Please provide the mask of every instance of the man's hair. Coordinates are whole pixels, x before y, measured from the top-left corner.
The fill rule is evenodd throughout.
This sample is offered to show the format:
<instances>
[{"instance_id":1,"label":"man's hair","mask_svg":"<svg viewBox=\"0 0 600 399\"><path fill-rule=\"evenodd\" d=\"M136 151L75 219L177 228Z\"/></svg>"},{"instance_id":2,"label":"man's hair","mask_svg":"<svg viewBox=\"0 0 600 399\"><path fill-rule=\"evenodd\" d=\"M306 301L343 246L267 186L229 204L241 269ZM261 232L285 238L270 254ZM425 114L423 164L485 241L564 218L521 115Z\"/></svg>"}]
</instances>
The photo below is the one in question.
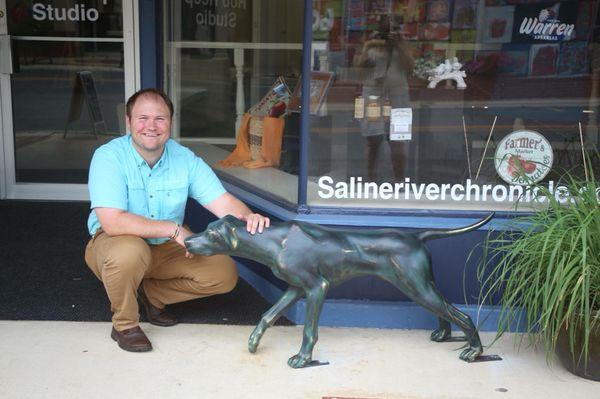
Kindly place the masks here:
<instances>
[{"instance_id":1,"label":"man's hair","mask_svg":"<svg viewBox=\"0 0 600 399\"><path fill-rule=\"evenodd\" d=\"M167 106L170 112L170 116L172 119L174 112L174 108L172 102L168 96L162 91L158 89L154 88L147 88L138 91L131 96L128 100L126 104L126 114L128 118L132 118L131 117L132 110L137 100L142 96L150 96L162 99Z\"/></svg>"}]
</instances>

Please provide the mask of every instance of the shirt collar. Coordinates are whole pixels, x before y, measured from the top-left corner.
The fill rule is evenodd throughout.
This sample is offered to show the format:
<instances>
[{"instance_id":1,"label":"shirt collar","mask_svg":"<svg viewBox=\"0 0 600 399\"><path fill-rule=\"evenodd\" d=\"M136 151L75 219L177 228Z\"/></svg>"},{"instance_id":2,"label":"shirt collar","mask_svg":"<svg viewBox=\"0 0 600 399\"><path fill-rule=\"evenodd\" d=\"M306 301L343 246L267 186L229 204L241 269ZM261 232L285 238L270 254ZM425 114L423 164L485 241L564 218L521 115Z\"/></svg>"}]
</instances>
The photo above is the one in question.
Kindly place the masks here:
<instances>
[{"instance_id":1,"label":"shirt collar","mask_svg":"<svg viewBox=\"0 0 600 399\"><path fill-rule=\"evenodd\" d=\"M135 148L133 144L131 134L128 134L129 138L128 139L131 151L135 160L135 164L139 167L145 165L149 166L146 161L139 153ZM170 138L165 144L163 153L155 165L161 167L166 165L167 161L168 143Z\"/></svg>"},{"instance_id":2,"label":"shirt collar","mask_svg":"<svg viewBox=\"0 0 600 399\"><path fill-rule=\"evenodd\" d=\"M170 138L165 142L164 147L164 149L162 154L155 166L161 167L166 166L168 159L168 145Z\"/></svg>"}]
</instances>

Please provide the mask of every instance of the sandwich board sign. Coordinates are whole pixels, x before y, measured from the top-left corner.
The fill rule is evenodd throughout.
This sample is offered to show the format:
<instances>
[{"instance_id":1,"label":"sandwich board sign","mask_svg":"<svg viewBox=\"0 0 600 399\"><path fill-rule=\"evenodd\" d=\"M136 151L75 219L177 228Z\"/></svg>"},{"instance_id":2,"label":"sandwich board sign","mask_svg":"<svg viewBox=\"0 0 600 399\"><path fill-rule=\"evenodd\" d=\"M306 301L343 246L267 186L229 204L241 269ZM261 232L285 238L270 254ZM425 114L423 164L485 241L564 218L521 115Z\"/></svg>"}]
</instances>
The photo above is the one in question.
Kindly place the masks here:
<instances>
[{"instance_id":1,"label":"sandwich board sign","mask_svg":"<svg viewBox=\"0 0 600 399\"><path fill-rule=\"evenodd\" d=\"M101 110L97 93L93 76L90 71L81 71L76 73L67 120L65 127L63 138L66 137L69 124L80 119L83 105L85 102L93 133L95 137L99 134L107 134L107 128Z\"/></svg>"}]
</instances>

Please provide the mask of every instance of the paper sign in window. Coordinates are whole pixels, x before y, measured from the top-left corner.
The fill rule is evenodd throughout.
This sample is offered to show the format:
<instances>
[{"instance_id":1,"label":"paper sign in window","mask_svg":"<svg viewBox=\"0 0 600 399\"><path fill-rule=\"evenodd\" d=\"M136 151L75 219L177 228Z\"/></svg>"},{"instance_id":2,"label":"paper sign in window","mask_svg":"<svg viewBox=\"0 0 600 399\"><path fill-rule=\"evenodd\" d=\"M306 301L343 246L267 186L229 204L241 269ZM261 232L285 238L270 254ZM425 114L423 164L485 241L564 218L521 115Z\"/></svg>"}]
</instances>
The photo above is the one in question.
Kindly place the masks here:
<instances>
[{"instance_id":1,"label":"paper sign in window","mask_svg":"<svg viewBox=\"0 0 600 399\"><path fill-rule=\"evenodd\" d=\"M391 110L390 129L390 141L408 141L412 139L412 108L394 108Z\"/></svg>"}]
</instances>

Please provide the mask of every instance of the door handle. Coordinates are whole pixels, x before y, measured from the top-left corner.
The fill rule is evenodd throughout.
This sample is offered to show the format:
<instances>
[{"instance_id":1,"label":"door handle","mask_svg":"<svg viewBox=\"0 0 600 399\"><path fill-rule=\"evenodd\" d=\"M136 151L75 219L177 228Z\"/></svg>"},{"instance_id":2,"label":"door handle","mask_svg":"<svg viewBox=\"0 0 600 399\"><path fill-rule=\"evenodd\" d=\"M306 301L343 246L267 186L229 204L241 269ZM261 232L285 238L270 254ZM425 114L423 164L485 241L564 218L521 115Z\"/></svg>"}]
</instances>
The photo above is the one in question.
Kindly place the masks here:
<instances>
[{"instance_id":1,"label":"door handle","mask_svg":"<svg viewBox=\"0 0 600 399\"><path fill-rule=\"evenodd\" d=\"M13 64L11 43L11 39L9 35L0 35L0 74L13 74Z\"/></svg>"}]
</instances>

